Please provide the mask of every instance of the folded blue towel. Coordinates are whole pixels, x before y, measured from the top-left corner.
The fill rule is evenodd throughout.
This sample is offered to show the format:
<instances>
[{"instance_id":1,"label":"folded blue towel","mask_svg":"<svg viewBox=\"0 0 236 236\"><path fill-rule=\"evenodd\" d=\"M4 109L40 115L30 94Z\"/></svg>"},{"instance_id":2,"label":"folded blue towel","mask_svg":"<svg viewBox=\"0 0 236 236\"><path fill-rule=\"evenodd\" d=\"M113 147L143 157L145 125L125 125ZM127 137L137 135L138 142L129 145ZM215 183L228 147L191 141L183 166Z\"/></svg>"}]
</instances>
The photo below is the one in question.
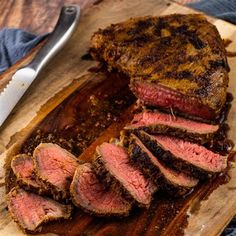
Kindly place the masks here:
<instances>
[{"instance_id":1,"label":"folded blue towel","mask_svg":"<svg viewBox=\"0 0 236 236\"><path fill-rule=\"evenodd\" d=\"M45 38L46 35L40 36L36 36L32 34L19 29L4 29L0 31L0 73L4 71L24 56L34 47L41 41Z\"/></svg>"}]
</instances>

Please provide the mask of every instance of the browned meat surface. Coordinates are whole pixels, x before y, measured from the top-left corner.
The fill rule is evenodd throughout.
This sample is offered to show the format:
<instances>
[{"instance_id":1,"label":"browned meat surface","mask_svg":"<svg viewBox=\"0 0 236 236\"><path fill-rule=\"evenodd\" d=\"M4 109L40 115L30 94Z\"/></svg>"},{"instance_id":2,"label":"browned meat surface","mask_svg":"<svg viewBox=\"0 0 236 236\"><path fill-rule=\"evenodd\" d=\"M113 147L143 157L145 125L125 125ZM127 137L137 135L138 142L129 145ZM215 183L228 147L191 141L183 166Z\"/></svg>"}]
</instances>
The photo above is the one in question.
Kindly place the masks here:
<instances>
[{"instance_id":1,"label":"browned meat surface","mask_svg":"<svg viewBox=\"0 0 236 236\"><path fill-rule=\"evenodd\" d=\"M40 143L34 151L33 158L34 156L35 167L36 173L38 178L44 182L53 193L55 199L65 198L69 198L69 191L70 185L72 181L74 173L78 165L76 157L64 149L59 146L55 144L49 143Z\"/></svg>"},{"instance_id":2,"label":"browned meat surface","mask_svg":"<svg viewBox=\"0 0 236 236\"><path fill-rule=\"evenodd\" d=\"M150 179L145 177L140 169L131 164L127 151L122 147L114 144L108 143L103 143L101 146L97 147L98 157L94 163L95 167L94 169L99 176L108 183L113 185L114 189L119 192L124 194L131 199L134 199L140 206L149 207L150 203L152 199L152 194L156 191L156 187Z\"/></svg>"},{"instance_id":3,"label":"browned meat surface","mask_svg":"<svg viewBox=\"0 0 236 236\"><path fill-rule=\"evenodd\" d=\"M91 164L87 163L77 167L73 180L71 184L70 191L73 203L77 206L89 212L93 213L97 215L128 215L131 208L131 204L126 200L122 197L110 187L103 184L95 174L92 168Z\"/></svg>"},{"instance_id":4,"label":"browned meat surface","mask_svg":"<svg viewBox=\"0 0 236 236\"><path fill-rule=\"evenodd\" d=\"M225 170L227 166L227 156L222 156L209 150L204 147L197 144L182 140L177 138L161 135L150 135L143 131L139 131L139 137L148 149L159 159L166 165L178 171L182 171L187 174L194 177L202 179L213 174L221 172Z\"/></svg>"},{"instance_id":5,"label":"browned meat surface","mask_svg":"<svg viewBox=\"0 0 236 236\"><path fill-rule=\"evenodd\" d=\"M198 180L179 171L174 170L167 167L160 162L158 157L153 156L153 155L138 138L138 137L132 134L130 138L129 150L129 154L133 162L148 176L152 178L152 179L159 187L173 196L183 195L194 187L198 184Z\"/></svg>"},{"instance_id":6,"label":"browned meat surface","mask_svg":"<svg viewBox=\"0 0 236 236\"><path fill-rule=\"evenodd\" d=\"M28 192L20 188L16 187L9 192L7 196L7 202L9 211L12 217L17 224L24 230L33 231L37 231L38 228L42 223L54 220L64 219L68 219L70 217L72 209L71 205L64 205L57 202L51 199L43 197L33 193Z\"/></svg>"},{"instance_id":7,"label":"browned meat surface","mask_svg":"<svg viewBox=\"0 0 236 236\"><path fill-rule=\"evenodd\" d=\"M134 18L118 24L113 24L107 28L98 30L92 37L90 51L93 57L98 60L105 61L110 68L115 68L127 74L131 77L131 88L135 95L147 105L156 106L168 109L209 120L215 119L219 114L222 107L226 99L226 90L228 83L228 74L229 68L227 63L226 52L221 38L215 26L208 22L203 15L196 14L183 15L179 14L157 17L144 17Z\"/></svg>"},{"instance_id":8,"label":"browned meat surface","mask_svg":"<svg viewBox=\"0 0 236 236\"><path fill-rule=\"evenodd\" d=\"M33 190L34 190L39 193L44 193L48 192L45 185L44 185L42 181L39 181L39 180L35 174L34 162L32 157L26 154L19 154L14 157L11 162L11 167L17 179L17 183L21 186L28 189Z\"/></svg>"},{"instance_id":9,"label":"browned meat surface","mask_svg":"<svg viewBox=\"0 0 236 236\"><path fill-rule=\"evenodd\" d=\"M157 111L154 112L150 110L145 110L140 113L134 115L133 121L124 128L130 130L143 130L151 134L165 134L182 138L185 140L191 141L203 144L207 142L212 139L219 129L219 125L214 125L203 123L198 122L175 116Z\"/></svg>"}]
</instances>

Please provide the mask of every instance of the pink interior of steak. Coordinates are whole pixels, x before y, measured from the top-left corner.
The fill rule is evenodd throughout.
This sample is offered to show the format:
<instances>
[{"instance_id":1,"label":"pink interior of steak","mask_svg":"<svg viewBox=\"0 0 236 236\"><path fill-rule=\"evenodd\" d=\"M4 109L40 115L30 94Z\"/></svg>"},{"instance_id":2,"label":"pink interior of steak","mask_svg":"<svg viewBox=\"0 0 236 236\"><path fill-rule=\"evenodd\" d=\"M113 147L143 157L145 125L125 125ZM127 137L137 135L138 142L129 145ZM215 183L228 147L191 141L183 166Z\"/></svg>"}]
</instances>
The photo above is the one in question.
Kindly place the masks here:
<instances>
[{"instance_id":1,"label":"pink interior of steak","mask_svg":"<svg viewBox=\"0 0 236 236\"><path fill-rule=\"evenodd\" d=\"M147 82L137 81L132 81L131 87L135 95L147 105L158 106L164 108L172 108L185 113L206 119L213 119L215 115L212 111L210 111L208 107L200 103L195 99L187 97L175 91L163 86Z\"/></svg>"},{"instance_id":2,"label":"pink interior of steak","mask_svg":"<svg viewBox=\"0 0 236 236\"><path fill-rule=\"evenodd\" d=\"M11 167L15 175L23 181L28 184L37 187L41 187L41 184L35 178L34 174L34 170L35 170L33 161L32 157L29 156L25 154L19 154L13 158L11 163Z\"/></svg>"},{"instance_id":3,"label":"pink interior of steak","mask_svg":"<svg viewBox=\"0 0 236 236\"><path fill-rule=\"evenodd\" d=\"M167 114L156 111L157 112L145 111L141 112L143 113L135 114L135 115L130 127L135 128L136 128L144 126L159 125L157 124L164 125L184 129L189 131L190 132L194 132L203 134L206 133L210 133L215 132L219 129L219 125L212 125L204 123L202 123L190 120L179 117L174 117L170 114Z\"/></svg>"},{"instance_id":4,"label":"pink interior of steak","mask_svg":"<svg viewBox=\"0 0 236 236\"><path fill-rule=\"evenodd\" d=\"M22 227L32 231L36 229L41 223L50 218L54 219L61 218L68 218L70 214L66 206L59 203L50 199L42 197L33 193L27 192L22 189L18 188L14 188L9 192L8 197L8 207L13 217Z\"/></svg>"},{"instance_id":5,"label":"pink interior of steak","mask_svg":"<svg viewBox=\"0 0 236 236\"><path fill-rule=\"evenodd\" d=\"M74 156L68 152L57 145L53 144L48 144L44 143L46 144L41 144L35 149L34 153L34 157L36 161L36 171L38 172L39 176L46 180L55 186L63 190L69 190L69 187L78 164Z\"/></svg>"},{"instance_id":6,"label":"pink interior of steak","mask_svg":"<svg viewBox=\"0 0 236 236\"><path fill-rule=\"evenodd\" d=\"M100 214L127 214L132 206L117 193L108 187L105 187L93 172L91 168L90 164L85 164L78 167L76 171L75 176L71 185L73 189L72 194L77 194L74 197L79 205L87 209Z\"/></svg>"},{"instance_id":7,"label":"pink interior of steak","mask_svg":"<svg viewBox=\"0 0 236 236\"><path fill-rule=\"evenodd\" d=\"M131 165L129 161L129 157L125 149L120 146L113 144L108 143L104 143L98 148L98 152L102 155L106 168L117 180L119 180L132 196L139 202L143 204L149 205L151 198L152 194L156 188L151 181L145 178L140 170Z\"/></svg>"},{"instance_id":8,"label":"pink interior of steak","mask_svg":"<svg viewBox=\"0 0 236 236\"><path fill-rule=\"evenodd\" d=\"M153 156L153 155L145 146L136 136L135 138L136 142L147 154L153 164L157 167L167 180L174 184L185 187L193 187L197 185L198 181L198 180L187 175L183 173L177 172L171 169L164 166L158 161L158 157Z\"/></svg>"},{"instance_id":9,"label":"pink interior of steak","mask_svg":"<svg viewBox=\"0 0 236 236\"><path fill-rule=\"evenodd\" d=\"M202 146L179 139L162 135L157 135L159 136L154 136L158 143L162 145L164 149L170 151L173 155L197 166L200 167L205 170L215 172L219 172L225 169L227 165L227 157L222 156L211 151Z\"/></svg>"}]
</instances>

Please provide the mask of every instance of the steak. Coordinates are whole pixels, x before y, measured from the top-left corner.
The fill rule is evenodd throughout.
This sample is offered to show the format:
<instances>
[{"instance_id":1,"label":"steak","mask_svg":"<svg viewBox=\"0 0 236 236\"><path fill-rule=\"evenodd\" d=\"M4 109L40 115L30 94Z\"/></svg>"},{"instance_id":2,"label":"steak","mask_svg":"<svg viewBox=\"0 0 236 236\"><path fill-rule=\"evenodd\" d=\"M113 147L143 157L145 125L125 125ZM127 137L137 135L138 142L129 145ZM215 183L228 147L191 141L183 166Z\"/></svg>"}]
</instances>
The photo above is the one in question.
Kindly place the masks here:
<instances>
[{"instance_id":1,"label":"steak","mask_svg":"<svg viewBox=\"0 0 236 236\"><path fill-rule=\"evenodd\" d=\"M132 130L143 130L151 134L166 134L171 136L175 136L189 141L196 142L200 144L203 144L207 142L212 139L219 129L219 125L213 125L194 121L175 116L157 111L154 112L149 110L145 110L142 112L134 115L134 117L131 123L125 127L125 129Z\"/></svg>"},{"instance_id":2,"label":"steak","mask_svg":"<svg viewBox=\"0 0 236 236\"><path fill-rule=\"evenodd\" d=\"M208 22L204 16L199 14L190 14L186 15L176 14L158 17L153 17L149 16L145 17L132 18L124 22L112 25L104 29L100 29L92 36L90 50L91 55L97 60L105 62L109 68L114 68L128 75L131 79L130 87L136 96L147 105L160 107L168 110L172 109L175 111L204 119L211 120L216 118L220 113L226 99L226 91L228 83L228 75L229 67L227 61L226 53L223 42L215 26Z\"/></svg>"},{"instance_id":3,"label":"steak","mask_svg":"<svg viewBox=\"0 0 236 236\"><path fill-rule=\"evenodd\" d=\"M106 186L101 182L92 169L91 164L87 163L77 167L73 180L70 187L70 191L73 203L77 206L89 212L94 213L97 215L128 215L131 208L131 204L126 200L120 196L117 192L113 191L110 187Z\"/></svg>"},{"instance_id":4,"label":"steak","mask_svg":"<svg viewBox=\"0 0 236 236\"><path fill-rule=\"evenodd\" d=\"M35 231L39 230L39 226L43 223L54 220L65 219L70 218L72 207L71 205L64 205L57 202L49 198L46 198L30 192L28 192L18 187L15 187L8 193L7 198L8 209L14 221L24 230L31 231Z\"/></svg>"},{"instance_id":5,"label":"steak","mask_svg":"<svg viewBox=\"0 0 236 236\"><path fill-rule=\"evenodd\" d=\"M76 157L64 149L59 146L55 144L49 143L42 143L35 148L33 155L35 164L35 168L37 176L42 181L47 185L50 190L51 188L55 199L62 199L60 198L66 199L70 197L69 191L70 185L72 181L75 171L78 165Z\"/></svg>"},{"instance_id":6,"label":"steak","mask_svg":"<svg viewBox=\"0 0 236 236\"><path fill-rule=\"evenodd\" d=\"M166 165L178 171L183 171L183 172L196 178L203 179L213 174L221 172L225 170L227 166L227 157L213 152L200 145L172 137L161 135L154 136L150 135L143 131L140 130L139 137L148 149Z\"/></svg>"},{"instance_id":7,"label":"steak","mask_svg":"<svg viewBox=\"0 0 236 236\"><path fill-rule=\"evenodd\" d=\"M134 199L140 206L149 207L150 203L152 199L152 194L156 191L156 187L150 179L145 177L140 169L136 167L130 162L130 158L127 152L123 147L110 143L104 143L97 147L98 156L94 163L94 169L100 178L107 182L109 185L113 185L113 189L119 192L130 199Z\"/></svg>"},{"instance_id":8,"label":"steak","mask_svg":"<svg viewBox=\"0 0 236 236\"><path fill-rule=\"evenodd\" d=\"M11 162L11 167L17 179L17 183L21 186L27 189L29 189L35 191L40 194L48 192L47 188L46 187L43 183L44 182L39 181L36 175L35 176L35 171L33 159L32 157L26 154L19 154L14 157L13 158Z\"/></svg>"},{"instance_id":9,"label":"steak","mask_svg":"<svg viewBox=\"0 0 236 236\"><path fill-rule=\"evenodd\" d=\"M137 165L143 170L146 175L151 176L152 180L162 189L172 195L181 195L185 194L194 187L198 184L198 180L185 174L178 171L173 170L160 163L159 158L154 156L153 155L138 138L136 135L131 134L129 148L129 154L133 162Z\"/></svg>"}]
</instances>

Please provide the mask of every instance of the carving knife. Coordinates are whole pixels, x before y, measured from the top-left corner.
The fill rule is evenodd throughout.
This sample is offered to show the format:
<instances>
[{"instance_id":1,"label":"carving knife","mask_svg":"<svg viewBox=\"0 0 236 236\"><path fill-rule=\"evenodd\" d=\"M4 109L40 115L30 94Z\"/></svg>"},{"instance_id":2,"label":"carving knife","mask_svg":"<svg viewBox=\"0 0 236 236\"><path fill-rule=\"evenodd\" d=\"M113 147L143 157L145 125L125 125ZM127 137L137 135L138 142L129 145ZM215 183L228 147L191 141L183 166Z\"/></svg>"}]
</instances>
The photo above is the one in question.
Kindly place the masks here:
<instances>
[{"instance_id":1,"label":"carving knife","mask_svg":"<svg viewBox=\"0 0 236 236\"><path fill-rule=\"evenodd\" d=\"M34 58L30 63L21 69L17 70L10 81L0 94L0 128L4 122L18 102L35 79L41 70L58 51L63 47L70 37L75 29L79 19L80 13L80 7L76 5L70 5L62 7L62 9L58 21L53 32L49 35L48 40L44 46L42 47Z\"/></svg>"}]
</instances>

